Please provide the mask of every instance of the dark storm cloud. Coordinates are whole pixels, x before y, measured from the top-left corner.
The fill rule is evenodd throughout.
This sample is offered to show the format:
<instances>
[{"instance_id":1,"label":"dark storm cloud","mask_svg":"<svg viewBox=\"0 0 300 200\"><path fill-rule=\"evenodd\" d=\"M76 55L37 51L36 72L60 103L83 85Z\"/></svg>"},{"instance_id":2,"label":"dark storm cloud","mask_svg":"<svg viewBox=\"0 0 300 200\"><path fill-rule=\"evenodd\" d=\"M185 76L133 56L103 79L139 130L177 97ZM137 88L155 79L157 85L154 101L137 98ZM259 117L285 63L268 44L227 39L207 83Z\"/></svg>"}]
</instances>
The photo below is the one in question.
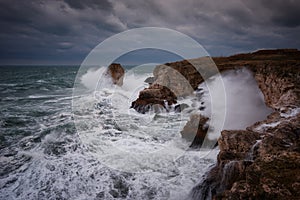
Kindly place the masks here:
<instances>
[{"instance_id":1,"label":"dark storm cloud","mask_svg":"<svg viewBox=\"0 0 300 200\"><path fill-rule=\"evenodd\" d=\"M210 53L217 55L226 55L238 52L255 50L259 48L299 48L300 42L296 40L295 36L286 38L299 33L299 26L300 18L298 13L299 3L295 1L276 1L275 3L268 1L255 0L251 1L245 0L228 0L224 1L218 0L189 0L185 1L177 0L166 0L164 1L154 0L150 2L129 0L127 1L114 1L114 10L120 18L130 28L145 26L160 26L174 29L185 33L194 38L207 48ZM284 11L281 11L282 7Z\"/></svg>"},{"instance_id":2,"label":"dark storm cloud","mask_svg":"<svg viewBox=\"0 0 300 200\"><path fill-rule=\"evenodd\" d=\"M296 27L300 25L300 1L296 0L288 0L284 1L280 0L273 0L272 2L265 0L263 0L263 5L271 10L272 10L272 14L271 18L273 23L281 26L292 27Z\"/></svg>"},{"instance_id":3,"label":"dark storm cloud","mask_svg":"<svg viewBox=\"0 0 300 200\"><path fill-rule=\"evenodd\" d=\"M3 63L12 63L19 60L22 62L26 59L31 63L42 58L47 62L64 62L69 63L75 62L80 63L90 50L101 41L114 33L127 29L112 12L112 6L109 2L101 1L101 5L97 5L95 1L73 1L72 7L67 2L56 0L41 1L35 0L20 1L16 0L9 1L5 0L0 0L0 24L1 28L0 37L0 61Z\"/></svg>"},{"instance_id":4,"label":"dark storm cloud","mask_svg":"<svg viewBox=\"0 0 300 200\"><path fill-rule=\"evenodd\" d=\"M166 27L180 31L194 38L214 55L226 55L243 51L250 51L260 48L300 48L300 42L298 38L300 31L300 1L292 0L275 0L271 1L265 0L228 0L224 1L218 0L163 0L142 1L134 0L117 1L112 0L35 0L0 0L0 63L27 62L75 62L80 63L92 48L109 36L131 28L150 26Z\"/></svg>"}]
</instances>

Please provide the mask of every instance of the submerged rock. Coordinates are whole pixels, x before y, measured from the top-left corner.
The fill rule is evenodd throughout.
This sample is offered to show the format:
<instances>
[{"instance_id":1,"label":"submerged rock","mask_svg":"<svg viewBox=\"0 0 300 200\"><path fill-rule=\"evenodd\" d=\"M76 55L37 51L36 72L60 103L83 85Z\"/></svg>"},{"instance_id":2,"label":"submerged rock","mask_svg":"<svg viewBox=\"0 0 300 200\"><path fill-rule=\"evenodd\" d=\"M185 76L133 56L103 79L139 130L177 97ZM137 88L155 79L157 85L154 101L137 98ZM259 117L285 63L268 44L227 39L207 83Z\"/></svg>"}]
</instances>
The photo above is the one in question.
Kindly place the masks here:
<instances>
[{"instance_id":1,"label":"submerged rock","mask_svg":"<svg viewBox=\"0 0 300 200\"><path fill-rule=\"evenodd\" d=\"M123 80L125 72L124 68L119 64L117 63L112 63L108 68L105 74L105 76L108 76L112 78L113 85L114 84L120 86L124 85L123 84Z\"/></svg>"}]
</instances>

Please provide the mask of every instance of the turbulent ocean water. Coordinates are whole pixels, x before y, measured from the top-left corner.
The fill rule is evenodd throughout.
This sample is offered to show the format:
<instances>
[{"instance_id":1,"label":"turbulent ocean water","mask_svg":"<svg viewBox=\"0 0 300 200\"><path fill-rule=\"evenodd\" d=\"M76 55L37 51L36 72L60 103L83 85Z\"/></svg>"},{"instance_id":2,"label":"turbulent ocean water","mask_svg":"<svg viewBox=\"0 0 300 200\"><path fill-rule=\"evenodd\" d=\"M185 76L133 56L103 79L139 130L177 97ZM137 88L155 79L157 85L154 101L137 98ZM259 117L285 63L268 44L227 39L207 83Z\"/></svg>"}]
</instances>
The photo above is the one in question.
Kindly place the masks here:
<instances>
[{"instance_id":1,"label":"turbulent ocean water","mask_svg":"<svg viewBox=\"0 0 300 200\"><path fill-rule=\"evenodd\" d=\"M74 66L1 66L0 85L0 199L148 199L187 199L192 188L199 182L201 177L215 161L217 150L206 152L186 148L190 144L181 138L180 130L188 119L190 110L180 114L174 112L142 115L129 108L129 104L147 84L143 81L149 76L150 71L131 72L126 76L122 87L113 87L102 82L97 89L89 88L91 83L96 80L97 73L102 73L103 69L87 71L77 77L79 81L78 90L87 91L94 90L94 92L79 96L73 93L74 82L79 68ZM193 99L185 100L193 104Z\"/></svg>"},{"instance_id":2,"label":"turbulent ocean water","mask_svg":"<svg viewBox=\"0 0 300 200\"><path fill-rule=\"evenodd\" d=\"M113 86L110 80L102 76L105 68L88 68L81 70L75 66L1 66L0 85L0 199L153 199L190 199L192 188L200 182L201 178L216 161L218 149L202 150L189 148L190 143L182 138L180 132L192 113L201 113L210 117L210 96L205 84L199 86L200 90L195 95L183 99L179 99L179 103L184 103L189 106L180 113L175 113L172 109L168 112L162 111L158 113L150 111L146 114L141 114L130 108L131 102L137 98L140 91L148 85L143 81L152 74L153 67L143 66L126 69L123 86ZM227 111L224 129L240 129L266 117L270 111L265 105L261 94L250 72L246 70L229 71L222 75L226 91L227 99L226 105ZM216 90L221 89L214 86L212 78L212 87Z\"/></svg>"}]
</instances>

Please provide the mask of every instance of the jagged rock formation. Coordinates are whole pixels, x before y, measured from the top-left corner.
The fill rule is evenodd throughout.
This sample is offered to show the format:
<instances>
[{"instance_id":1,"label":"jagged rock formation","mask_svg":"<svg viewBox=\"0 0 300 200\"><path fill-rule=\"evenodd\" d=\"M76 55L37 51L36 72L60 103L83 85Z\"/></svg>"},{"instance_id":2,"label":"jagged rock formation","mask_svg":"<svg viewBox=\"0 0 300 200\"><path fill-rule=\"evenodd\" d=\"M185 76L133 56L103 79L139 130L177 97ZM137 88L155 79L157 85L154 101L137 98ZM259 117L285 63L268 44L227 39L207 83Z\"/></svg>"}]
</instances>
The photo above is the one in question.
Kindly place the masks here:
<instances>
[{"instance_id":1,"label":"jagged rock formation","mask_svg":"<svg viewBox=\"0 0 300 200\"><path fill-rule=\"evenodd\" d=\"M112 63L107 69L106 74L105 72L105 76L111 77L113 84L120 86L124 85L123 84L123 82L125 71L124 69L120 64L116 63Z\"/></svg>"},{"instance_id":2,"label":"jagged rock formation","mask_svg":"<svg viewBox=\"0 0 300 200\"><path fill-rule=\"evenodd\" d=\"M142 107L149 106L153 105L153 102L147 100L148 104L145 104L145 101L141 101L139 100L143 100L144 91L148 94L153 97L157 94L161 94L155 97L155 102L162 102L167 101L168 104L172 104L176 101L178 97L182 97L190 95L197 89L199 84L203 82L203 78L198 71L200 71L202 75L208 77L214 74L215 70L212 66L216 66L210 57L203 57L202 58L179 61L156 66L153 72L154 77L150 81L153 83L143 91L141 91L139 97L134 103L139 109L136 111L143 111L148 109L141 109ZM157 85L162 86L159 93L157 90L158 88ZM151 95L151 91L156 92ZM168 94L173 94L169 97ZM140 102L143 104L138 104ZM160 95L164 93L164 95Z\"/></svg>"},{"instance_id":3,"label":"jagged rock formation","mask_svg":"<svg viewBox=\"0 0 300 200\"><path fill-rule=\"evenodd\" d=\"M292 107L299 104L300 100L299 95L299 88L297 88L300 83L299 75L300 61L300 52L296 49L281 49L277 50L261 50L253 53L236 55L228 57L213 58L218 67L221 71L231 69L235 69L241 67L246 67L252 71L260 89L262 90L267 105L273 108L278 109L284 107Z\"/></svg>"},{"instance_id":4,"label":"jagged rock formation","mask_svg":"<svg viewBox=\"0 0 300 200\"><path fill-rule=\"evenodd\" d=\"M299 84L299 81L295 82L289 81L289 73L297 73L299 70L299 64L300 52L296 49L280 49L278 50L261 50L256 52L245 54L240 54L228 57L218 57L212 58L214 62L208 57L186 60L158 65L153 72L154 77L151 82L153 81L152 85L149 86L147 93L151 93L152 87L158 87L153 85L161 85L163 89L160 93L166 92L166 94L158 96L152 99L158 100L160 98L160 102L166 101L169 103L176 102L177 97L186 96L192 94L195 89L197 89L198 85L204 81L199 72L203 75L207 77L211 76L215 74L212 65L216 64L220 72L227 70L236 69L243 67L246 67L253 71L259 86L264 91L267 105L271 107L269 98L276 98L280 102L274 102L272 103L288 102L290 98L299 99L295 93L290 91L289 88L292 88L294 84ZM277 84L273 81L275 77L278 78ZM167 96L172 92L176 96ZM146 106L147 104L142 104L136 107ZM270 83L274 84L278 87L270 86ZM136 105L138 104L140 97L136 100ZM149 100L148 104L153 104ZM273 75L269 75L272 71ZM287 84L283 82L287 80ZM279 82L283 83L279 86ZM277 98L281 96L281 100ZM154 90L157 94L157 90ZM154 94L150 96L156 96Z\"/></svg>"},{"instance_id":5,"label":"jagged rock formation","mask_svg":"<svg viewBox=\"0 0 300 200\"><path fill-rule=\"evenodd\" d=\"M152 84L151 87L147 88L140 92L139 97L136 101L132 102L131 108L133 108L139 112L141 113L145 113L149 111L149 110L153 108L159 110L159 108L163 108L168 110L168 106L172 105L172 104L176 103L176 97L174 93L166 87L158 84Z\"/></svg>"},{"instance_id":6,"label":"jagged rock formation","mask_svg":"<svg viewBox=\"0 0 300 200\"><path fill-rule=\"evenodd\" d=\"M204 199L208 198L219 199L297 199L300 195L300 105L299 98L300 86L299 82L300 72L300 52L296 50L264 50L249 54L243 54L226 58L220 58L214 59L219 66L226 68L245 66L252 70L259 86L265 98L266 104L275 110L267 119L256 123L245 130L240 130L222 131L221 136L218 141L220 149L217 164L209 171L200 184L195 187L192 192L192 198L197 199Z\"/></svg>"},{"instance_id":7,"label":"jagged rock formation","mask_svg":"<svg viewBox=\"0 0 300 200\"><path fill-rule=\"evenodd\" d=\"M194 199L205 199L209 196L215 199L294 199L300 196L300 113L284 117L276 112L266 120L248 128L247 130L223 131L218 143L220 148L217 165L211 169L202 182L193 189L192 195Z\"/></svg>"}]
</instances>

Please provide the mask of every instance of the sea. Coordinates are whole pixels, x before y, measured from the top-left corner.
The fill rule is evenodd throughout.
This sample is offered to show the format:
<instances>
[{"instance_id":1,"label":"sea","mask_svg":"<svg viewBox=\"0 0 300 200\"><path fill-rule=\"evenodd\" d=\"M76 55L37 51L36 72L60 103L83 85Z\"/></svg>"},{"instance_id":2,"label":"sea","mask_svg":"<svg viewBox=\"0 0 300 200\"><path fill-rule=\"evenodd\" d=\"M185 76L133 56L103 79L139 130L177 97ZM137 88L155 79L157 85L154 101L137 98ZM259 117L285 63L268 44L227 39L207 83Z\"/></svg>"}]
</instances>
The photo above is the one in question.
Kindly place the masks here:
<instances>
[{"instance_id":1,"label":"sea","mask_svg":"<svg viewBox=\"0 0 300 200\"><path fill-rule=\"evenodd\" d=\"M193 188L201 179L208 169L216 163L218 148L206 150L193 149L189 148L190 142L182 138L180 132L195 108L201 103L197 96L181 100L191 107L180 113L171 111L152 112L141 114L130 108L131 102L136 99L140 91L148 85L143 81L150 76L153 68L147 67L137 69L127 65L123 87L115 86L102 76L105 69L93 66L82 72L79 66L0 66L0 199L10 200L17 199L24 200L37 199L41 200L68 199L135 199L139 200L156 199L188 199Z\"/></svg>"}]
</instances>

